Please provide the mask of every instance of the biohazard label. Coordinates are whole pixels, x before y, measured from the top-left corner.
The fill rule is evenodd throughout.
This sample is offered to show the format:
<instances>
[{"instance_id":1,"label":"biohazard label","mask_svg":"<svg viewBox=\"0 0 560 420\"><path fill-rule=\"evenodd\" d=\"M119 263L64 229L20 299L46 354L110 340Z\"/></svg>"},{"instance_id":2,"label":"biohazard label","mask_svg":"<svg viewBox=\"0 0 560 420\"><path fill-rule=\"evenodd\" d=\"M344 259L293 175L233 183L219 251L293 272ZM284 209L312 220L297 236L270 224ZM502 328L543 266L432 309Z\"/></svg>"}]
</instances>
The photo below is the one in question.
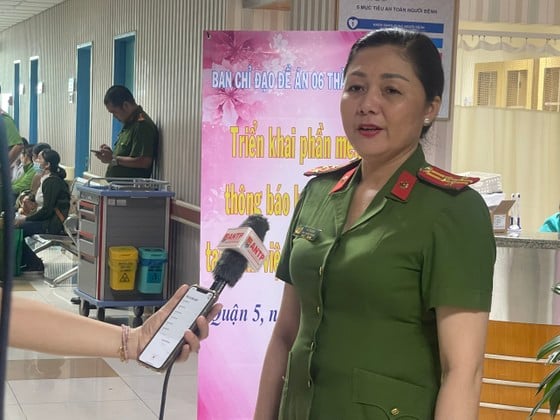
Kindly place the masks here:
<instances>
[{"instance_id":1,"label":"biohazard label","mask_svg":"<svg viewBox=\"0 0 560 420\"><path fill-rule=\"evenodd\" d=\"M130 279L128 275L126 274L128 273L123 273L123 274L120 279L121 284L122 283L126 283L130 282Z\"/></svg>"}]
</instances>

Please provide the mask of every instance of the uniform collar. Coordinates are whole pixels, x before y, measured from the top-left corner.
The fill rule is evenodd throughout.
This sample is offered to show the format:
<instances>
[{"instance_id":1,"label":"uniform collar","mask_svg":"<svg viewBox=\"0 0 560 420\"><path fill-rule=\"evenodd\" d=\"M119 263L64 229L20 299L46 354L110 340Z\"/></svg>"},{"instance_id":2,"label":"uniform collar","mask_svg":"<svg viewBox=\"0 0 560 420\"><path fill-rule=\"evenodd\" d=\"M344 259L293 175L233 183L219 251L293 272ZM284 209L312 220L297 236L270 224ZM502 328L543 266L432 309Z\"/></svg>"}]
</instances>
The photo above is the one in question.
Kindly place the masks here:
<instances>
[{"instance_id":1,"label":"uniform collar","mask_svg":"<svg viewBox=\"0 0 560 420\"><path fill-rule=\"evenodd\" d=\"M410 194L418 180L416 175L419 169L426 165L425 157L422 149L419 144L417 148L413 153L394 173L377 194L386 198L402 202L407 202ZM344 173L335 186L331 191L331 194L344 190L348 186L357 184L361 178L361 163L356 167L351 169Z\"/></svg>"},{"instance_id":2,"label":"uniform collar","mask_svg":"<svg viewBox=\"0 0 560 420\"><path fill-rule=\"evenodd\" d=\"M132 112L130 116L124 125L126 127L134 123L140 119L143 118L144 112L141 106L139 104L136 109Z\"/></svg>"}]
</instances>

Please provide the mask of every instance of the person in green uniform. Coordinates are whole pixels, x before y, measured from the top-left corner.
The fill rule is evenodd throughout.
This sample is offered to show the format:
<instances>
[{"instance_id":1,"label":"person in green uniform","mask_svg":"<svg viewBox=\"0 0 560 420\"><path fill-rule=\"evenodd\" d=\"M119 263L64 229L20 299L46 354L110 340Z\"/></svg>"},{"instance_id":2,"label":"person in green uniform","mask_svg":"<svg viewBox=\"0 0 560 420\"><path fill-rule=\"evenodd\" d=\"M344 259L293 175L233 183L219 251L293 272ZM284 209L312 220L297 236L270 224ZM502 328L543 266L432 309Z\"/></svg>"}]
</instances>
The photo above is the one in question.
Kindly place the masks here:
<instances>
[{"instance_id":1,"label":"person in green uniform","mask_svg":"<svg viewBox=\"0 0 560 420\"><path fill-rule=\"evenodd\" d=\"M151 178L154 158L157 151L158 139L158 130L154 122L136 102L132 94L125 86L115 85L108 89L105 95L104 102L108 112L123 124L113 151L108 144L103 144L95 155L104 163L108 163L106 178Z\"/></svg>"},{"instance_id":2,"label":"person in green uniform","mask_svg":"<svg viewBox=\"0 0 560 420\"><path fill-rule=\"evenodd\" d=\"M478 417L484 353L491 300L495 245L488 209L479 194L467 186L477 179L456 176L426 163L420 142L440 110L444 78L439 52L427 35L394 28L371 32L353 45L344 72L345 81L340 104L342 122L348 140L361 158L341 167L311 171L315 176L302 191L287 234L276 276L285 282L278 318L264 359L254 420L312 420L337 419L366 420L471 420Z\"/></svg>"},{"instance_id":3,"label":"person in green uniform","mask_svg":"<svg viewBox=\"0 0 560 420\"><path fill-rule=\"evenodd\" d=\"M23 148L23 141L21 137L14 121L11 116L7 113L0 109L0 116L3 120L8 142L8 151L9 163L12 164L17 158L21 152Z\"/></svg>"},{"instance_id":4,"label":"person in green uniform","mask_svg":"<svg viewBox=\"0 0 560 420\"><path fill-rule=\"evenodd\" d=\"M39 155L38 159L44 174L41 182L42 202L36 213L27 216L19 215L16 219L15 224L23 229L23 236L26 237L41 233L54 234L64 234L63 223L68 214L70 203L70 194L68 185L65 180L66 174L65 170L59 167L60 157L58 153L51 149L44 149ZM22 271L42 272L44 268L42 260L36 255L26 243L24 243L22 253Z\"/></svg>"},{"instance_id":5,"label":"person in green uniform","mask_svg":"<svg viewBox=\"0 0 560 420\"><path fill-rule=\"evenodd\" d=\"M12 190L15 196L18 196L22 191L26 190L30 190L35 173L33 159L33 146L26 146L22 151L20 156L21 163L23 167L23 171L20 176L16 179L12 181Z\"/></svg>"}]
</instances>

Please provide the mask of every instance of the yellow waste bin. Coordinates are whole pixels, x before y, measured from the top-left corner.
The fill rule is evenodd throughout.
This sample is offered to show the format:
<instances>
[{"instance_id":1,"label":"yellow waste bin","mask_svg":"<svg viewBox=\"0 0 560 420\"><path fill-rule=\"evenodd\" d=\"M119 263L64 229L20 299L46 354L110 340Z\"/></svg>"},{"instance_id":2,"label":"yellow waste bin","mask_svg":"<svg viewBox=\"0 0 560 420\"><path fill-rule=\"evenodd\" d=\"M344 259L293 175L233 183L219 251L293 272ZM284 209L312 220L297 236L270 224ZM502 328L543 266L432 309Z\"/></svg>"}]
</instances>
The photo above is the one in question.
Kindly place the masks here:
<instances>
[{"instance_id":1,"label":"yellow waste bin","mask_svg":"<svg viewBox=\"0 0 560 420\"><path fill-rule=\"evenodd\" d=\"M135 279L138 260L138 250L132 246L114 246L109 248L109 257L110 279L110 287L114 290L134 290L135 286Z\"/></svg>"}]
</instances>

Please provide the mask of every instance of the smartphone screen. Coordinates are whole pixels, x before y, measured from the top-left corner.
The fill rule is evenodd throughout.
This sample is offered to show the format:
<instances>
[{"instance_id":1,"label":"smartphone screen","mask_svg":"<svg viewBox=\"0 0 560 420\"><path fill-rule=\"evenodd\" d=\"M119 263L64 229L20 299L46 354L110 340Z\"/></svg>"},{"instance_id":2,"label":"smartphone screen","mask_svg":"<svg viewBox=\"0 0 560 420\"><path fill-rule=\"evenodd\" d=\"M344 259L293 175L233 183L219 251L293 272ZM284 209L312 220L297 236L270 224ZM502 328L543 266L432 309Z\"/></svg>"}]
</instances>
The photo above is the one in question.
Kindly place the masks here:
<instances>
[{"instance_id":1,"label":"smartphone screen","mask_svg":"<svg viewBox=\"0 0 560 420\"><path fill-rule=\"evenodd\" d=\"M215 292L207 289L192 285L188 290L176 307L175 307L145 348L143 349L138 358L140 362L154 369L159 370L165 369L169 363L173 361L179 349L183 344L183 338L185 330L195 328L196 324L196 319L201 315L205 315L215 300Z\"/></svg>"}]
</instances>

